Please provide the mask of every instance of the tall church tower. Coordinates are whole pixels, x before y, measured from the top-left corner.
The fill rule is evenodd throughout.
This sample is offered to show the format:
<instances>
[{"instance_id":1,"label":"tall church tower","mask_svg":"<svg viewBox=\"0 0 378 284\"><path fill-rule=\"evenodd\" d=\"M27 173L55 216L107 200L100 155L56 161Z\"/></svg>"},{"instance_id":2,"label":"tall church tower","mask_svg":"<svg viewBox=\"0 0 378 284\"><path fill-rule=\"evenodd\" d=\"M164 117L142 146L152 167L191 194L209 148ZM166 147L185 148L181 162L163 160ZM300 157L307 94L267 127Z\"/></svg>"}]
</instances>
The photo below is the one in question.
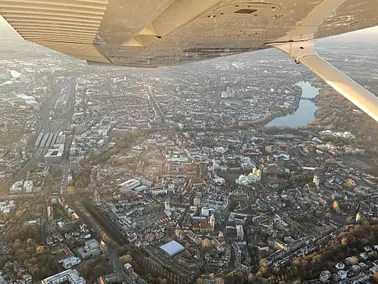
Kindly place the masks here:
<instances>
[{"instance_id":1,"label":"tall church tower","mask_svg":"<svg viewBox=\"0 0 378 284\"><path fill-rule=\"evenodd\" d=\"M215 217L213 213L210 218L210 224L211 224L213 231L215 228Z\"/></svg>"}]
</instances>

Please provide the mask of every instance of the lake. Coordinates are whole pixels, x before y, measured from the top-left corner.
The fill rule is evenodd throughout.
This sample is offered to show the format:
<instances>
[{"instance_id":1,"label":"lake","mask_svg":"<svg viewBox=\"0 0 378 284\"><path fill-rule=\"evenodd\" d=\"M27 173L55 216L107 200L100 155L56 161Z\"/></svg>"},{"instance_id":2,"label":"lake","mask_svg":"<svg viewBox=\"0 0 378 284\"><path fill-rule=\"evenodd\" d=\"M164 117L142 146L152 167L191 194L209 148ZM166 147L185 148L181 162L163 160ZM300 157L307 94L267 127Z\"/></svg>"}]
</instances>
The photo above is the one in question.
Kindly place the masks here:
<instances>
[{"instance_id":1,"label":"lake","mask_svg":"<svg viewBox=\"0 0 378 284\"><path fill-rule=\"evenodd\" d=\"M267 126L281 126L296 127L305 126L312 122L315 118L316 106L312 101L306 100L301 99L298 109L292 114L281 117L277 117L267 124ZM297 83L296 85L302 88L302 93L301 98L313 98L318 95L319 89L312 86L310 82L306 82L302 81Z\"/></svg>"}]
</instances>

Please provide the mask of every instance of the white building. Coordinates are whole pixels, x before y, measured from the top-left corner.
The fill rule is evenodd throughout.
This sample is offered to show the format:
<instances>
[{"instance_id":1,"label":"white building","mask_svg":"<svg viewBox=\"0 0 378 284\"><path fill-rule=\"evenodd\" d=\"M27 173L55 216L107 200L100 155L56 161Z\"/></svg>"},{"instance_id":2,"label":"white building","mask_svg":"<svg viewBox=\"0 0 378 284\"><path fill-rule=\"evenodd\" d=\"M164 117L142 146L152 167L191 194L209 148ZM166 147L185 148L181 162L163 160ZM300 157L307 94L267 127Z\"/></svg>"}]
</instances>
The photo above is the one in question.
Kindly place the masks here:
<instances>
[{"instance_id":1,"label":"white building","mask_svg":"<svg viewBox=\"0 0 378 284\"><path fill-rule=\"evenodd\" d=\"M331 276L331 272L328 270L324 270L326 271L322 271L320 274L319 280L323 283L324 283L328 282Z\"/></svg>"},{"instance_id":2,"label":"white building","mask_svg":"<svg viewBox=\"0 0 378 284\"><path fill-rule=\"evenodd\" d=\"M179 243L175 241L171 241L171 242L165 244L161 246L160 245L160 249L164 251L168 256L174 256L182 252L185 248Z\"/></svg>"},{"instance_id":3,"label":"white building","mask_svg":"<svg viewBox=\"0 0 378 284\"><path fill-rule=\"evenodd\" d=\"M201 199L199 197L195 197L193 201L193 205L195 206L199 206L201 202Z\"/></svg>"},{"instance_id":4,"label":"white building","mask_svg":"<svg viewBox=\"0 0 378 284\"><path fill-rule=\"evenodd\" d=\"M145 185L141 185L139 186L134 189L136 192L143 191L147 190L148 188L149 187Z\"/></svg>"},{"instance_id":5,"label":"white building","mask_svg":"<svg viewBox=\"0 0 378 284\"><path fill-rule=\"evenodd\" d=\"M252 172L248 175L241 175L235 182L240 185L247 185L256 183L261 181L262 173L261 169L253 168Z\"/></svg>"},{"instance_id":6,"label":"white building","mask_svg":"<svg viewBox=\"0 0 378 284\"><path fill-rule=\"evenodd\" d=\"M173 214L172 213L169 200L166 200L164 204L165 205L164 210L165 215L168 217L169 217Z\"/></svg>"},{"instance_id":7,"label":"white building","mask_svg":"<svg viewBox=\"0 0 378 284\"><path fill-rule=\"evenodd\" d=\"M171 207L170 209L170 204L169 200L166 200L164 204L165 204L165 210L170 211Z\"/></svg>"},{"instance_id":8,"label":"white building","mask_svg":"<svg viewBox=\"0 0 378 284\"><path fill-rule=\"evenodd\" d=\"M119 185L120 187L120 191L122 192L126 192L134 189L141 185L141 182L139 180L135 179L131 179L124 182Z\"/></svg>"},{"instance_id":9,"label":"white building","mask_svg":"<svg viewBox=\"0 0 378 284\"><path fill-rule=\"evenodd\" d=\"M13 200L8 201L0 202L0 212L4 214L6 214L10 213L11 210L15 208L15 204Z\"/></svg>"},{"instance_id":10,"label":"white building","mask_svg":"<svg viewBox=\"0 0 378 284\"><path fill-rule=\"evenodd\" d=\"M23 186L24 186L26 193L31 193L33 188L33 181L29 180L28 180L26 181L25 181Z\"/></svg>"},{"instance_id":11,"label":"white building","mask_svg":"<svg viewBox=\"0 0 378 284\"><path fill-rule=\"evenodd\" d=\"M344 263L340 262L338 262L335 266L335 268L339 270L343 270L345 267Z\"/></svg>"},{"instance_id":12,"label":"white building","mask_svg":"<svg viewBox=\"0 0 378 284\"><path fill-rule=\"evenodd\" d=\"M343 280L347 278L347 272L344 270L339 270L338 273L337 273L341 280Z\"/></svg>"},{"instance_id":13,"label":"white building","mask_svg":"<svg viewBox=\"0 0 378 284\"><path fill-rule=\"evenodd\" d=\"M101 251L99 243L94 239L93 239L86 241L84 247L78 248L78 252L83 259L85 259L89 258L93 256L96 256L101 254Z\"/></svg>"},{"instance_id":14,"label":"white building","mask_svg":"<svg viewBox=\"0 0 378 284\"><path fill-rule=\"evenodd\" d=\"M318 133L322 136L331 137L344 138L342 139L352 140L356 139L355 135L349 132L334 132L330 130L325 130Z\"/></svg>"},{"instance_id":15,"label":"white building","mask_svg":"<svg viewBox=\"0 0 378 284\"><path fill-rule=\"evenodd\" d=\"M228 202L226 201L222 201L209 199L204 202L204 205L210 208L213 208L217 210L223 210L227 208L228 204Z\"/></svg>"},{"instance_id":16,"label":"white building","mask_svg":"<svg viewBox=\"0 0 378 284\"><path fill-rule=\"evenodd\" d=\"M50 150L49 148L46 154L45 153L44 159L46 163L56 163L61 161L63 157L64 149L64 144L55 144Z\"/></svg>"},{"instance_id":17,"label":"white building","mask_svg":"<svg viewBox=\"0 0 378 284\"><path fill-rule=\"evenodd\" d=\"M252 161L250 157L241 157L241 168L244 170L251 170L256 167L256 164Z\"/></svg>"},{"instance_id":18,"label":"white building","mask_svg":"<svg viewBox=\"0 0 378 284\"><path fill-rule=\"evenodd\" d=\"M153 185L153 182L149 180L145 179L147 178L140 177L135 178L140 181L141 184L145 186L150 187Z\"/></svg>"},{"instance_id":19,"label":"white building","mask_svg":"<svg viewBox=\"0 0 378 284\"><path fill-rule=\"evenodd\" d=\"M210 215L209 208L205 207L202 207L201 211L201 215L207 217Z\"/></svg>"},{"instance_id":20,"label":"white building","mask_svg":"<svg viewBox=\"0 0 378 284\"><path fill-rule=\"evenodd\" d=\"M23 184L24 184L23 180L19 181L18 181L13 184L10 188L10 189L9 193L12 194L16 194L20 193L23 189Z\"/></svg>"},{"instance_id":21,"label":"white building","mask_svg":"<svg viewBox=\"0 0 378 284\"><path fill-rule=\"evenodd\" d=\"M60 261L59 261L65 269L69 269L76 265L77 265L81 263L81 259L77 257L73 256L72 257L66 258Z\"/></svg>"},{"instance_id":22,"label":"white building","mask_svg":"<svg viewBox=\"0 0 378 284\"><path fill-rule=\"evenodd\" d=\"M20 180L15 183L10 187L9 194L20 194L24 189L26 193L32 193L33 187L33 181L29 180Z\"/></svg>"},{"instance_id":23,"label":"white building","mask_svg":"<svg viewBox=\"0 0 378 284\"><path fill-rule=\"evenodd\" d=\"M55 143L56 144L64 144L65 142L65 135L62 133L64 132L60 132L57 137Z\"/></svg>"},{"instance_id":24,"label":"white building","mask_svg":"<svg viewBox=\"0 0 378 284\"><path fill-rule=\"evenodd\" d=\"M158 189L156 190L150 190L149 192L154 196L160 195L163 194L165 195L169 192L165 189Z\"/></svg>"},{"instance_id":25,"label":"white building","mask_svg":"<svg viewBox=\"0 0 378 284\"><path fill-rule=\"evenodd\" d=\"M62 272L49 277L42 280L40 284L58 284L62 283L77 284L86 284L86 283L85 279L81 276L80 275L77 270L71 269Z\"/></svg>"},{"instance_id":26,"label":"white building","mask_svg":"<svg viewBox=\"0 0 378 284\"><path fill-rule=\"evenodd\" d=\"M220 186L220 185L224 185L225 183L225 179L221 177L217 176L215 176L215 178L213 180L216 184Z\"/></svg>"},{"instance_id":27,"label":"white building","mask_svg":"<svg viewBox=\"0 0 378 284\"><path fill-rule=\"evenodd\" d=\"M244 241L244 233L243 226L241 225L237 225L236 228L237 238L242 241L243 239Z\"/></svg>"}]
</instances>

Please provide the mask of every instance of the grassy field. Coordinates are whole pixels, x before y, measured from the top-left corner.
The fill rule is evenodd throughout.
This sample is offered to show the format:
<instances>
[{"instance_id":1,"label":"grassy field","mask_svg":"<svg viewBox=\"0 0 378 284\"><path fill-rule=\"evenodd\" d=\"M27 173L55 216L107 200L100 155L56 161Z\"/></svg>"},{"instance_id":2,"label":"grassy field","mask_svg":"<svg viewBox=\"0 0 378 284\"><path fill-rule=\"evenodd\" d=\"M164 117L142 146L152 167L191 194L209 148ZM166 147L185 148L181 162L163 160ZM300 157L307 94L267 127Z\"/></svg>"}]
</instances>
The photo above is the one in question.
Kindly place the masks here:
<instances>
[{"instance_id":1,"label":"grassy field","mask_svg":"<svg viewBox=\"0 0 378 284\"><path fill-rule=\"evenodd\" d=\"M63 210L60 205L57 204L53 205L54 219L55 220L57 220L63 217L64 213Z\"/></svg>"}]
</instances>

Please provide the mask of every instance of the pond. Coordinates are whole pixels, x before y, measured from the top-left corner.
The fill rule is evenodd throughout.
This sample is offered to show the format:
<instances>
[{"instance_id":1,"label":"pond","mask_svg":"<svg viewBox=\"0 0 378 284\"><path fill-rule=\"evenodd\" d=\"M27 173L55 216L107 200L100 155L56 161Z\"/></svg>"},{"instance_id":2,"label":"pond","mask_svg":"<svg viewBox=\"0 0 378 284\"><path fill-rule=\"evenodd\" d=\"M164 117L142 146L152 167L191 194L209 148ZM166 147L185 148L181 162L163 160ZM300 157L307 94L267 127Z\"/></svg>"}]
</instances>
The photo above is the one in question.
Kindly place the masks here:
<instances>
[{"instance_id":1,"label":"pond","mask_svg":"<svg viewBox=\"0 0 378 284\"><path fill-rule=\"evenodd\" d=\"M277 117L267 124L267 126L281 126L296 127L305 126L312 122L315 118L316 106L312 101L308 100L301 99L298 109L292 114L287 115L283 117ZM317 96L319 92L319 89L312 86L310 82L305 82L303 81L296 84L302 88L302 93L301 98L313 98Z\"/></svg>"}]
</instances>

